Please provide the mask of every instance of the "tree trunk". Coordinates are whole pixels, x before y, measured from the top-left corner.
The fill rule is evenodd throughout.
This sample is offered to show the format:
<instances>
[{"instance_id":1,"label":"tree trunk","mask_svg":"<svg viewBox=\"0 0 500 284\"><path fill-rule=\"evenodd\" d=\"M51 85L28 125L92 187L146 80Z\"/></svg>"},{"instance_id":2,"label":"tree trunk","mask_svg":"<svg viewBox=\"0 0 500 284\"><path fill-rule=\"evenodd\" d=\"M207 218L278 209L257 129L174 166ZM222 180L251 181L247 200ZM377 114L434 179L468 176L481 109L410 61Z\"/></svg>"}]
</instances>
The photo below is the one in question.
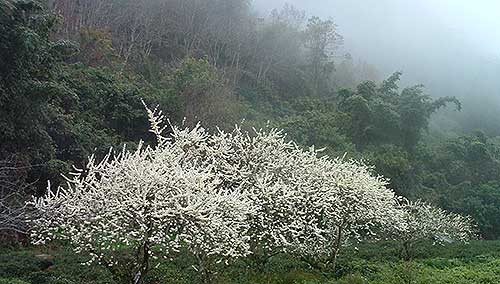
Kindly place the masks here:
<instances>
[{"instance_id":1,"label":"tree trunk","mask_svg":"<svg viewBox=\"0 0 500 284\"><path fill-rule=\"evenodd\" d=\"M210 261L200 256L197 256L198 262L199 271L201 278L202 283L205 284L210 284L214 283L214 274L213 274L211 269L210 268Z\"/></svg>"},{"instance_id":2,"label":"tree trunk","mask_svg":"<svg viewBox=\"0 0 500 284\"><path fill-rule=\"evenodd\" d=\"M142 247L142 256L142 260L139 266L137 273L133 276L132 283L135 284L142 284L146 276L149 271L149 256L150 258L149 249L149 243L147 240Z\"/></svg>"},{"instance_id":3,"label":"tree trunk","mask_svg":"<svg viewBox=\"0 0 500 284\"><path fill-rule=\"evenodd\" d=\"M340 252L342 243L343 233L343 227L342 229L343 224L341 224L338 228L337 235L335 241L331 263L331 268L334 273L335 273L336 266L338 257L338 255Z\"/></svg>"}]
</instances>

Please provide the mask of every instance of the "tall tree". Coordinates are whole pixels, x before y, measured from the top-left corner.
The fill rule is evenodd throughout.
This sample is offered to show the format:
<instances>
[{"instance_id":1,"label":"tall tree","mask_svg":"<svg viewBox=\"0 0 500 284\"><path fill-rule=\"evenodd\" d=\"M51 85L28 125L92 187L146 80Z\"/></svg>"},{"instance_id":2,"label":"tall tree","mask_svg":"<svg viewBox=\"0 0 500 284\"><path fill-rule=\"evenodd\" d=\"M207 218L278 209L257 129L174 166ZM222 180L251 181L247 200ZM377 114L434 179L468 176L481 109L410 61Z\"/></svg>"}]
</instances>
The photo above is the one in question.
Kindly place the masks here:
<instances>
[{"instance_id":1,"label":"tall tree","mask_svg":"<svg viewBox=\"0 0 500 284\"><path fill-rule=\"evenodd\" d=\"M63 56L71 51L75 50L73 45L66 41L51 41L50 34L58 18L43 10L42 6L36 1L9 1L0 2L0 146L0 158L5 158L12 155L22 155L26 162L25 166L39 164L55 158L55 145L50 133L49 127L51 120L59 115L54 106L60 103L67 104L73 104L75 97L63 84L56 80L56 75Z\"/></svg>"},{"instance_id":2,"label":"tall tree","mask_svg":"<svg viewBox=\"0 0 500 284\"><path fill-rule=\"evenodd\" d=\"M308 50L309 64L311 75L311 82L313 91L315 95L324 95L330 91L328 88L328 84L331 75L334 70L334 64L332 58L334 50L342 41L342 37L338 34L336 24L331 20L323 20L317 17L313 17L308 20L307 26L304 32L304 36L305 46Z\"/></svg>"}]
</instances>

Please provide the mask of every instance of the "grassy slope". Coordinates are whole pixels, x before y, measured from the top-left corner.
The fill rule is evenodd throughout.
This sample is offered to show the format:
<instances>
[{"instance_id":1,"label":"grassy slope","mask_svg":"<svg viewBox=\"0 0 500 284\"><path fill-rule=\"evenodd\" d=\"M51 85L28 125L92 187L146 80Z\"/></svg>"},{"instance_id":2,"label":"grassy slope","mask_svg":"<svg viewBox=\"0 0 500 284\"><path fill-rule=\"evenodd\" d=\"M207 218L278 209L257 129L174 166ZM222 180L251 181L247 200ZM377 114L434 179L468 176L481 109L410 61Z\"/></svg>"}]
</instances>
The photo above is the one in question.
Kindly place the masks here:
<instances>
[{"instance_id":1,"label":"grassy slope","mask_svg":"<svg viewBox=\"0 0 500 284\"><path fill-rule=\"evenodd\" d=\"M411 263L400 262L397 258L397 251L391 243L364 245L359 250L347 249L340 261L337 273L340 277L335 281L332 273L312 270L305 264L285 256L274 257L266 267L260 270L249 268L248 264L242 261L224 269L218 277L219 283L247 283L286 284L298 283L309 284L318 283L362 283L385 284L416 283L428 284L437 283L464 284L474 283L489 284L500 284L500 241L477 241L466 245L458 244L445 247L423 245L416 251L415 260ZM85 266L79 264L84 260L65 248L5 248L0 251L0 284L21 284L34 283L39 284L116 283L108 270L97 265ZM196 272L191 269L191 264L187 257L177 259L170 263L162 263L151 276L151 283L199 283ZM51 263L35 258L34 254L47 253L53 256L55 265L48 267Z\"/></svg>"}]
</instances>

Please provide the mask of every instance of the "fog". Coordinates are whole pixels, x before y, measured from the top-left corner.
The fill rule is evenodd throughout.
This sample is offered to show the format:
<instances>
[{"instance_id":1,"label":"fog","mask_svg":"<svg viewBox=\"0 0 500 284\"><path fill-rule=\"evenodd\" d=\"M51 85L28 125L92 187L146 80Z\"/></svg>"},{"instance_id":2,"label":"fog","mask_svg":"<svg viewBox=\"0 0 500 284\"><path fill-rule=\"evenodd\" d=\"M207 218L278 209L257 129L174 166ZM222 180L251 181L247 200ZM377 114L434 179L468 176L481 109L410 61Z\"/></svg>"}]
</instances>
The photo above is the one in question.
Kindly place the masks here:
<instances>
[{"instance_id":1,"label":"fog","mask_svg":"<svg viewBox=\"0 0 500 284\"><path fill-rule=\"evenodd\" d=\"M397 70L404 71L403 84L424 84L431 95L438 96L454 95L477 105L488 108L489 112L500 110L500 1L492 0L426 0L412 1L390 0L318 0L314 1L298 0L255 0L254 4L259 13L266 14L274 8L279 8L288 3L306 12L308 16L316 15L325 18L331 18L337 23L339 31L344 38L344 46L340 52L349 52L356 58L374 64L385 76ZM465 112L471 108L471 104L464 104ZM457 119L465 119L462 113Z\"/></svg>"}]
</instances>

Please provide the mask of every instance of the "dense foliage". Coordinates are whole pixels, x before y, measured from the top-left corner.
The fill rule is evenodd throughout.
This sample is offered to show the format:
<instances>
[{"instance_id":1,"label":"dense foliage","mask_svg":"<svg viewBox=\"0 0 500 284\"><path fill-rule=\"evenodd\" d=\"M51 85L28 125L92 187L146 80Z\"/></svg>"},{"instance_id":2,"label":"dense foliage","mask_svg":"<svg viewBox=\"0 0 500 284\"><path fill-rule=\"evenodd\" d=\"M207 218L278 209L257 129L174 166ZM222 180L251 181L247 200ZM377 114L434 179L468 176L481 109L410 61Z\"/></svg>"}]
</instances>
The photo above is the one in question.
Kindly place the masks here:
<instances>
[{"instance_id":1,"label":"dense foliage","mask_svg":"<svg viewBox=\"0 0 500 284\"><path fill-rule=\"evenodd\" d=\"M354 158L375 165L374 172L389 178L387 186L410 200L420 199L454 213L469 215L477 222L481 236L488 239L500 238L500 139L491 128L445 136L428 131L433 115L463 106L452 94L438 98L426 94L423 86L398 87L402 72L397 72L383 80L375 67L338 53L342 39L333 20L310 17L288 4L265 18L255 17L249 0L88 0L0 0L0 225L0 232L25 231L26 225L19 210L32 193L39 197L46 192L46 183L49 178L56 189L72 166L89 170L85 160L92 152L98 160L106 156L110 147L142 151L138 139L145 139L146 144L156 143L153 135L147 133L147 117L141 99L148 105L160 105L163 113L173 123L193 128L201 119L208 135L233 128L234 123L241 123L242 130L267 126L286 129L285 144L291 139L304 147L315 145L331 157ZM481 125L481 121L458 121L466 129Z\"/></svg>"}]
</instances>

